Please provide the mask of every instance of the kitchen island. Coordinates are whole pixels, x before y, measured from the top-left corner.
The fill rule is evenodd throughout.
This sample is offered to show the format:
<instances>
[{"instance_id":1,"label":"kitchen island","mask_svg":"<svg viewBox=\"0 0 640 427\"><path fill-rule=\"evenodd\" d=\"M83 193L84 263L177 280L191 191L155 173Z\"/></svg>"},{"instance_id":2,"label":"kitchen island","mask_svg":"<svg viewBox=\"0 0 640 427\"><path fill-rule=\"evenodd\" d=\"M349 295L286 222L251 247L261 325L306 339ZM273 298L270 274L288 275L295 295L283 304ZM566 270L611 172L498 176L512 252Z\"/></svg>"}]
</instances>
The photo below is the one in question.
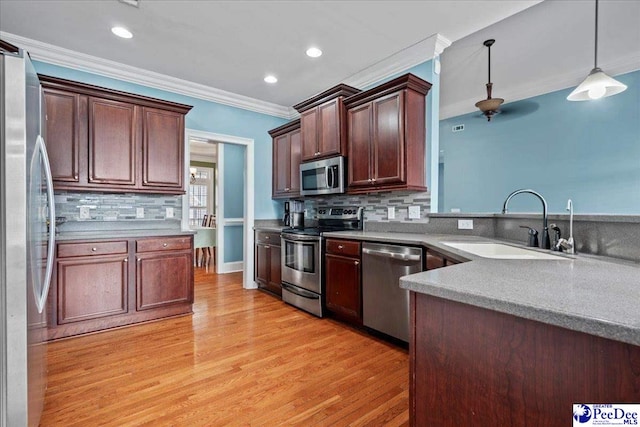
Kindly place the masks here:
<instances>
[{"instance_id":1,"label":"kitchen island","mask_svg":"<svg viewBox=\"0 0 640 427\"><path fill-rule=\"evenodd\" d=\"M339 234L344 238L421 245L459 260L468 262L404 277L400 286L411 291L411 403L412 425L524 425L565 426L571 423L572 405L579 403L640 403L640 266L636 263L586 255L561 255L559 260L489 259L458 250L442 242L491 242L495 240L468 236L444 235L416 235L401 233L344 232Z\"/></svg>"}]
</instances>

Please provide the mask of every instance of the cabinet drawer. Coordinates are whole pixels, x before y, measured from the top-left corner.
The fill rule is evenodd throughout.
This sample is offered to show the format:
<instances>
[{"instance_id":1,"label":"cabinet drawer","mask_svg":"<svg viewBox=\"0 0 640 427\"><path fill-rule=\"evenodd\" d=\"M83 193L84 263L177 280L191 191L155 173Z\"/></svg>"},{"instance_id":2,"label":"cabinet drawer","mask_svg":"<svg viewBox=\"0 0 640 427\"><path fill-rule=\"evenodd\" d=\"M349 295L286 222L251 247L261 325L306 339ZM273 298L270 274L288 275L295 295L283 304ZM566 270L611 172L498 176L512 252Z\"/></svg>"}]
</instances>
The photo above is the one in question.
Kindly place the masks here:
<instances>
[{"instance_id":1,"label":"cabinet drawer","mask_svg":"<svg viewBox=\"0 0 640 427\"><path fill-rule=\"evenodd\" d=\"M138 240L136 242L136 252L150 252L157 251L176 250L191 249L191 237L165 237L163 238L158 238Z\"/></svg>"},{"instance_id":2,"label":"cabinet drawer","mask_svg":"<svg viewBox=\"0 0 640 427\"><path fill-rule=\"evenodd\" d=\"M260 243L269 244L277 246L281 246L280 239L280 233L274 232L256 231L256 243Z\"/></svg>"},{"instance_id":3,"label":"cabinet drawer","mask_svg":"<svg viewBox=\"0 0 640 427\"><path fill-rule=\"evenodd\" d=\"M326 242L326 253L341 255L345 256L360 257L360 242L354 241L338 240L328 239Z\"/></svg>"},{"instance_id":4,"label":"cabinet drawer","mask_svg":"<svg viewBox=\"0 0 640 427\"><path fill-rule=\"evenodd\" d=\"M114 241L112 242L98 242L76 243L59 243L57 246L57 254L58 258L98 255L115 254L127 254L128 250L127 241Z\"/></svg>"}]
</instances>

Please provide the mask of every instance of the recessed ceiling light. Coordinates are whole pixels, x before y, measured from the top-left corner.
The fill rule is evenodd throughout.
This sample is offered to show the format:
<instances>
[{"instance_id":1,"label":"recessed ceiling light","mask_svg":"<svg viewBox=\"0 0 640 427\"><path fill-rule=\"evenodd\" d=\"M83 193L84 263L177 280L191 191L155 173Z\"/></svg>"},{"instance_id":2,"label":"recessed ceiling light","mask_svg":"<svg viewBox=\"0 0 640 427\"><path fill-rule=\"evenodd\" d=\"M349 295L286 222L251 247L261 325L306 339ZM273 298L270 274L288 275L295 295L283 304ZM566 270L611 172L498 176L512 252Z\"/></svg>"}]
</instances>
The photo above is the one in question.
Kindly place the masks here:
<instances>
[{"instance_id":1,"label":"recessed ceiling light","mask_svg":"<svg viewBox=\"0 0 640 427\"><path fill-rule=\"evenodd\" d=\"M123 27L116 26L111 28L112 33L119 37L127 39L129 39L133 37L133 35L130 31Z\"/></svg>"},{"instance_id":2,"label":"recessed ceiling light","mask_svg":"<svg viewBox=\"0 0 640 427\"><path fill-rule=\"evenodd\" d=\"M322 51L318 48L314 47L312 47L306 50L306 52L307 56L314 58L318 57L322 55Z\"/></svg>"},{"instance_id":3,"label":"recessed ceiling light","mask_svg":"<svg viewBox=\"0 0 640 427\"><path fill-rule=\"evenodd\" d=\"M268 75L264 77L264 81L272 84L277 82L278 80L275 76L271 75Z\"/></svg>"}]
</instances>

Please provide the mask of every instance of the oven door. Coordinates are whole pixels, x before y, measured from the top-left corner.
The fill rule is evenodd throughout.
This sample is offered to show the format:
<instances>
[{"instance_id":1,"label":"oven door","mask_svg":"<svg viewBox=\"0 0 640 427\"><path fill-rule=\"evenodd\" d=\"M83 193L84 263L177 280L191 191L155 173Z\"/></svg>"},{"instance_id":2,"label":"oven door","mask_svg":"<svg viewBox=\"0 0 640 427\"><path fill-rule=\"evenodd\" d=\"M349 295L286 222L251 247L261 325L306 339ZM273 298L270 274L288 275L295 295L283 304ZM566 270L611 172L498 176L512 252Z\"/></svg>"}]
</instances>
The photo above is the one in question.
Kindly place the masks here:
<instances>
[{"instance_id":1,"label":"oven door","mask_svg":"<svg viewBox=\"0 0 640 427\"><path fill-rule=\"evenodd\" d=\"M321 294L322 273L321 258L321 237L317 236L297 235L282 233L281 246L282 253L281 262L281 267L282 281L305 289L309 291Z\"/></svg>"}]
</instances>

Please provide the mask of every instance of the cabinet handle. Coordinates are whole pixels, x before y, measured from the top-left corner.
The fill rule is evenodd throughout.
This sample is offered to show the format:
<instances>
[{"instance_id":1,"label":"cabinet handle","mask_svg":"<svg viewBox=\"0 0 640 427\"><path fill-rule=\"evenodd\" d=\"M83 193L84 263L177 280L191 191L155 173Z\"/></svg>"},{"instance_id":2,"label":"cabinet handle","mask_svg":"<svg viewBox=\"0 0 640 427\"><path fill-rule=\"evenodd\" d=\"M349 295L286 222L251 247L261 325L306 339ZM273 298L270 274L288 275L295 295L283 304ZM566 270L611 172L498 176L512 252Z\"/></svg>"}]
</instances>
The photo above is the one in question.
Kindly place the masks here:
<instances>
[{"instance_id":1,"label":"cabinet handle","mask_svg":"<svg viewBox=\"0 0 640 427\"><path fill-rule=\"evenodd\" d=\"M92 247L91 251L92 250L94 252L98 251L97 250L97 248L96 247Z\"/></svg>"},{"instance_id":2,"label":"cabinet handle","mask_svg":"<svg viewBox=\"0 0 640 427\"><path fill-rule=\"evenodd\" d=\"M167 247L169 245L167 243L163 243L163 247Z\"/></svg>"}]
</instances>

